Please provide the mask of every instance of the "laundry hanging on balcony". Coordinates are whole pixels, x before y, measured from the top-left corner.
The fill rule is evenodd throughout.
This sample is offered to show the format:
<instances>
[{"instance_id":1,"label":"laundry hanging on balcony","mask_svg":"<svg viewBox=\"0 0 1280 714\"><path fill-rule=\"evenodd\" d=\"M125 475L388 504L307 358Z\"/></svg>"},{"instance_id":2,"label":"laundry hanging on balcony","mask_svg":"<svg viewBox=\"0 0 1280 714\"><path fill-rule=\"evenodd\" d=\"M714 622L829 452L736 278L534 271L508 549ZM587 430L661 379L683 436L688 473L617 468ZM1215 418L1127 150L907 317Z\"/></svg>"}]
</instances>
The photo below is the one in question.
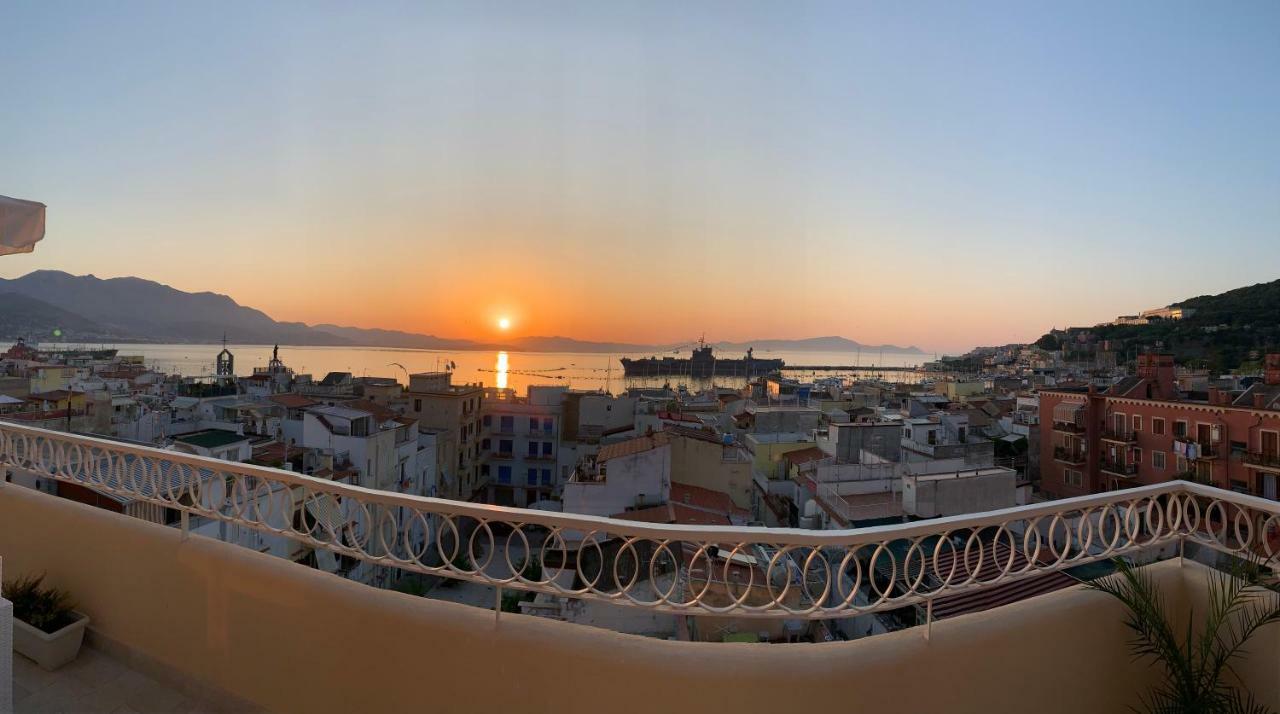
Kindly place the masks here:
<instances>
[{"instance_id":1,"label":"laundry hanging on balcony","mask_svg":"<svg viewBox=\"0 0 1280 714\"><path fill-rule=\"evenodd\" d=\"M46 206L42 203L0 196L0 256L19 253L29 253L33 251L34 245L45 236L45 218Z\"/></svg>"}]
</instances>

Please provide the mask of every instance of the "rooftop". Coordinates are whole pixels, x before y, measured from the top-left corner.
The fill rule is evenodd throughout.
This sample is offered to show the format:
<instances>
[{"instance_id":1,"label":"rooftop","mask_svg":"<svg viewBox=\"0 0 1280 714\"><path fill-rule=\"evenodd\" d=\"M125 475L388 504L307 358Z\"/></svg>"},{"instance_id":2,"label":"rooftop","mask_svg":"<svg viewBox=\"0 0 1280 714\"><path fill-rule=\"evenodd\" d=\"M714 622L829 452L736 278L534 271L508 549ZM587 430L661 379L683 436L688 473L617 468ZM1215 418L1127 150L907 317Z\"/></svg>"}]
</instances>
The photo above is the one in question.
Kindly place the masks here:
<instances>
[{"instance_id":1,"label":"rooftop","mask_svg":"<svg viewBox=\"0 0 1280 714\"><path fill-rule=\"evenodd\" d=\"M596 456L597 462L603 462L616 458L645 452L670 443L670 435L664 431L638 437L615 443L602 446Z\"/></svg>"},{"instance_id":2,"label":"rooftop","mask_svg":"<svg viewBox=\"0 0 1280 714\"><path fill-rule=\"evenodd\" d=\"M218 429L210 429L176 436L173 440L202 448L211 449L241 442L248 441L250 437L232 432Z\"/></svg>"}]
</instances>

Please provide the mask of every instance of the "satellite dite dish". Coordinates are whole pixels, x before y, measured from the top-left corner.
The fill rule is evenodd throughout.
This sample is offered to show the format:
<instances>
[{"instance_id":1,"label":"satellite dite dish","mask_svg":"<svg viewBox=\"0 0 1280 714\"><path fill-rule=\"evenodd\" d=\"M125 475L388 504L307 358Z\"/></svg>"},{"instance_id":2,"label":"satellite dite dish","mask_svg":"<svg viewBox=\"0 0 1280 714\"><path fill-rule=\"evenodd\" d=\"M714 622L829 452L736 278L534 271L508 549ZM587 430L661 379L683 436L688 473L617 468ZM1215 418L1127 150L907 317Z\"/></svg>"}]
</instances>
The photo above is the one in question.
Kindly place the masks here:
<instances>
[{"instance_id":1,"label":"satellite dite dish","mask_svg":"<svg viewBox=\"0 0 1280 714\"><path fill-rule=\"evenodd\" d=\"M34 249L34 245L44 237L46 205L37 202L0 196L0 256L19 253L31 253Z\"/></svg>"}]
</instances>

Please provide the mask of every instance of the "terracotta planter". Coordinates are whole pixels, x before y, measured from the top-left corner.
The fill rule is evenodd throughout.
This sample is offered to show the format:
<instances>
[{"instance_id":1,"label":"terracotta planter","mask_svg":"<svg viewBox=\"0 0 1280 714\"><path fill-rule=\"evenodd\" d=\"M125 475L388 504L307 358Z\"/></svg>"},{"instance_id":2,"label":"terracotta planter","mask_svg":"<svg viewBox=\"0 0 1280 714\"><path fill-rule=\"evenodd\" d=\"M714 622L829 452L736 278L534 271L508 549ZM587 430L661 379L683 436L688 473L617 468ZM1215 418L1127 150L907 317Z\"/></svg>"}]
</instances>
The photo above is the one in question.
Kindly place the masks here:
<instances>
[{"instance_id":1,"label":"terracotta planter","mask_svg":"<svg viewBox=\"0 0 1280 714\"><path fill-rule=\"evenodd\" d=\"M82 613L72 612L77 619L51 635L16 618L13 619L13 645L15 651L33 660L44 669L52 671L75 659L82 644L85 629L90 619Z\"/></svg>"}]
</instances>

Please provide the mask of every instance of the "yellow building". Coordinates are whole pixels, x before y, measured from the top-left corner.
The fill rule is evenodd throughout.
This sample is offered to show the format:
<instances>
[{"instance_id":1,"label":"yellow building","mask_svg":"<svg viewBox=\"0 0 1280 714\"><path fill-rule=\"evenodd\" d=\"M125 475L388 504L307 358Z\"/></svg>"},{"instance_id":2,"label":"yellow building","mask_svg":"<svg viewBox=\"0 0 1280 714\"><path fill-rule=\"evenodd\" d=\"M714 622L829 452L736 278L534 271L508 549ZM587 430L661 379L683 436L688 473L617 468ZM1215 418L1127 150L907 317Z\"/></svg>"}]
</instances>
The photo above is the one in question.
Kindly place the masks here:
<instances>
[{"instance_id":1,"label":"yellow building","mask_svg":"<svg viewBox=\"0 0 1280 714\"><path fill-rule=\"evenodd\" d=\"M28 373L29 381L29 392L34 395L68 389L71 383L77 377L77 367L58 365L42 365L31 368Z\"/></svg>"},{"instance_id":2,"label":"yellow building","mask_svg":"<svg viewBox=\"0 0 1280 714\"><path fill-rule=\"evenodd\" d=\"M786 453L814 447L815 443L808 435L797 432L781 432L777 433L760 433L746 434L743 441L752 455L752 467L755 472L761 473L770 479L787 479L787 474L780 465L783 457Z\"/></svg>"}]
</instances>

